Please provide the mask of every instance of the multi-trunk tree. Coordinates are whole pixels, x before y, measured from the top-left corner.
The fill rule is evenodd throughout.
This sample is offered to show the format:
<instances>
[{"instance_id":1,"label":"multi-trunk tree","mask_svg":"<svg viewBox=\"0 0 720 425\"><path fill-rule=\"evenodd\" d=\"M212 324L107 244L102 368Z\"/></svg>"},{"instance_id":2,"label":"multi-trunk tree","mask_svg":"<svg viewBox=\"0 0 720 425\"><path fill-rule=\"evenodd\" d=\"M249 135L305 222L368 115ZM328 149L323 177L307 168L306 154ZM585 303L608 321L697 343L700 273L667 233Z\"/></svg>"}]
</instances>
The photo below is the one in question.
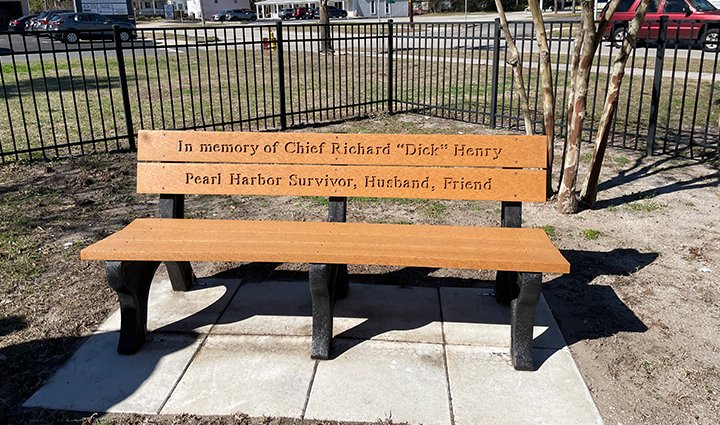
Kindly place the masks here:
<instances>
[{"instance_id":1,"label":"multi-trunk tree","mask_svg":"<svg viewBox=\"0 0 720 425\"><path fill-rule=\"evenodd\" d=\"M562 213L573 213L578 211L580 199L576 187L581 145L586 114L587 99L591 67L599 45L606 31L610 19L621 0L611 0L597 23L594 18L594 0L581 0L581 19L574 36L568 88L566 152L560 176L560 189L557 195L557 209ZM624 72L625 65L634 45L648 6L652 0L643 0L629 27L623 45L614 59L609 91L605 102L599 130L596 137L591 169L580 195L584 204L593 205L596 198L599 176ZM528 5L534 21L536 39L540 52L540 70L543 93L543 126L547 141L548 172L547 191L548 197L552 195L551 181L554 152L555 127L553 110L555 103L550 62L550 54L542 11L537 0L528 0ZM517 80L520 99L527 134L532 134L532 124L529 120L530 114L522 73L522 61L509 31L506 16L500 0L495 0L508 47L507 61L513 68Z\"/></svg>"}]
</instances>

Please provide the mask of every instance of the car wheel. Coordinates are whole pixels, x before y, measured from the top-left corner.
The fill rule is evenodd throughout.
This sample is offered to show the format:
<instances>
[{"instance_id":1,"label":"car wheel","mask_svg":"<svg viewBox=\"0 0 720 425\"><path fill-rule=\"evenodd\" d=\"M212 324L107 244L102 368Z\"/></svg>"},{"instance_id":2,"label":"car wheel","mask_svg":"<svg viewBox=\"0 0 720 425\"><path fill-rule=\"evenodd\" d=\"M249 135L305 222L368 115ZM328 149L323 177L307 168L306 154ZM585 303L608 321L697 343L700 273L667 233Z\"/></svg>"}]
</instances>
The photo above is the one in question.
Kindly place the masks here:
<instances>
[{"instance_id":1,"label":"car wheel","mask_svg":"<svg viewBox=\"0 0 720 425\"><path fill-rule=\"evenodd\" d=\"M119 35L121 42L128 42L131 40L131 36L129 32L125 31L121 31Z\"/></svg>"},{"instance_id":2,"label":"car wheel","mask_svg":"<svg viewBox=\"0 0 720 425\"><path fill-rule=\"evenodd\" d=\"M706 30L702 37L701 42L702 48L707 52L717 52L720 46L720 30L716 28L711 28Z\"/></svg>"},{"instance_id":3,"label":"car wheel","mask_svg":"<svg viewBox=\"0 0 720 425\"><path fill-rule=\"evenodd\" d=\"M343 12L342 14L342 18L347 18L348 15L347 12Z\"/></svg>"},{"instance_id":4,"label":"car wheel","mask_svg":"<svg viewBox=\"0 0 720 425\"><path fill-rule=\"evenodd\" d=\"M73 43L78 43L79 39L79 37L77 33L73 32L69 32L64 35L64 42L66 43L75 44Z\"/></svg>"},{"instance_id":5,"label":"car wheel","mask_svg":"<svg viewBox=\"0 0 720 425\"><path fill-rule=\"evenodd\" d=\"M257 17L256 16L252 16L251 19L251 21L256 21L257 19Z\"/></svg>"},{"instance_id":6,"label":"car wheel","mask_svg":"<svg viewBox=\"0 0 720 425\"><path fill-rule=\"evenodd\" d=\"M624 41L626 37L627 32L627 28L625 27L617 27L613 29L613 30L611 38L612 45L619 48L622 47Z\"/></svg>"}]
</instances>

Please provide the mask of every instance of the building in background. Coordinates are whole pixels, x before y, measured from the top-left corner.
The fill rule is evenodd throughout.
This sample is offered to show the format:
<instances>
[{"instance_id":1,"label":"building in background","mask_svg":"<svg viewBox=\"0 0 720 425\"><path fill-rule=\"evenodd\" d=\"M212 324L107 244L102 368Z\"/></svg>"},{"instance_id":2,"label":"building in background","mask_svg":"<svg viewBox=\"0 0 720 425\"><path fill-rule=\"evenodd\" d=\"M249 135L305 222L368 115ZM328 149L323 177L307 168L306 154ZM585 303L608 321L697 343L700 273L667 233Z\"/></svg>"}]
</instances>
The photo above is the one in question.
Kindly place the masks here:
<instances>
[{"instance_id":1,"label":"building in background","mask_svg":"<svg viewBox=\"0 0 720 425\"><path fill-rule=\"evenodd\" d=\"M133 8L132 0L74 0L74 9L79 13L95 13L110 17L113 19L123 21L135 21L135 14Z\"/></svg>"},{"instance_id":2,"label":"building in background","mask_svg":"<svg viewBox=\"0 0 720 425\"><path fill-rule=\"evenodd\" d=\"M394 17L408 17L408 0L398 0L394 2L386 0L347 0L352 4L350 9L348 9L352 16L377 17L387 18Z\"/></svg>"},{"instance_id":3,"label":"building in background","mask_svg":"<svg viewBox=\"0 0 720 425\"><path fill-rule=\"evenodd\" d=\"M218 13L220 10L229 9L250 9L250 0L187 0L187 13L189 17L194 17L200 19L204 15L205 19L211 19L213 15Z\"/></svg>"},{"instance_id":4,"label":"building in background","mask_svg":"<svg viewBox=\"0 0 720 425\"><path fill-rule=\"evenodd\" d=\"M7 29L7 26L10 20L29 14L29 0L0 0L0 28Z\"/></svg>"},{"instance_id":5,"label":"building in background","mask_svg":"<svg viewBox=\"0 0 720 425\"><path fill-rule=\"evenodd\" d=\"M396 2L392 0L329 0L328 4L337 8L348 12L348 17L380 17L384 18L408 16L408 0L397 0ZM259 19L276 19L281 11L287 9L293 9L299 7L305 7L310 9L319 7L319 0L263 0L254 2L256 10Z\"/></svg>"},{"instance_id":6,"label":"building in background","mask_svg":"<svg viewBox=\"0 0 720 425\"><path fill-rule=\"evenodd\" d=\"M135 5L138 15L145 16L165 16L165 6L168 4L166 0L136 0ZM172 4L176 16L182 15L183 16L187 15L187 0L170 0Z\"/></svg>"}]
</instances>

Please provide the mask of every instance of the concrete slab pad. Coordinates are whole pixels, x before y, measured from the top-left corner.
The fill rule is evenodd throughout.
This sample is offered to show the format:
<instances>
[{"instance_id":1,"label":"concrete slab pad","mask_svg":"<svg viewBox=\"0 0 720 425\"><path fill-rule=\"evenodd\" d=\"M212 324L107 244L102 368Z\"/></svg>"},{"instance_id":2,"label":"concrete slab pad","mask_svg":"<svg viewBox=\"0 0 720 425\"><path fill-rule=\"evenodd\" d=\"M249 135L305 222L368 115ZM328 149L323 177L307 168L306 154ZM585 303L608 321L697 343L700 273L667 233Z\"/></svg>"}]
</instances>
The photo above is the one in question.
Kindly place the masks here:
<instances>
[{"instance_id":1,"label":"concrete slab pad","mask_svg":"<svg viewBox=\"0 0 720 425\"><path fill-rule=\"evenodd\" d=\"M510 343L510 308L497 303L491 289L459 288L441 288L440 293L444 322L445 339L447 344L458 345L469 345L509 349ZM543 296L541 296L536 312L533 345L537 348L559 349L566 346L564 339Z\"/></svg>"},{"instance_id":2,"label":"concrete slab pad","mask_svg":"<svg viewBox=\"0 0 720 425\"><path fill-rule=\"evenodd\" d=\"M310 339L306 337L250 336L215 335L210 334L166 404L161 413L170 414L228 415L240 412L253 416L275 416L300 418L316 363L310 359Z\"/></svg>"},{"instance_id":3,"label":"concrete slab pad","mask_svg":"<svg viewBox=\"0 0 720 425\"><path fill-rule=\"evenodd\" d=\"M301 281L288 282L280 281L268 281L244 283L240 288L225 312L211 332L215 334L299 336L310 336L312 332L312 309L311 298L308 283Z\"/></svg>"},{"instance_id":4,"label":"concrete slab pad","mask_svg":"<svg viewBox=\"0 0 720 425\"><path fill-rule=\"evenodd\" d=\"M442 343L442 330L438 294L436 288L411 287L365 284L351 284L348 297L337 301L335 306L334 335L344 338L382 340L390 341Z\"/></svg>"},{"instance_id":5,"label":"concrete slab pad","mask_svg":"<svg viewBox=\"0 0 720 425\"><path fill-rule=\"evenodd\" d=\"M390 418L395 422L423 423L427 425L436 424L450 424L450 412L442 345L378 341L357 341L340 339L335 342L335 352L343 353L333 360L319 362L305 414L306 419L349 421L373 421Z\"/></svg>"},{"instance_id":6,"label":"concrete slab pad","mask_svg":"<svg viewBox=\"0 0 720 425\"><path fill-rule=\"evenodd\" d=\"M173 292L169 279L153 282L150 289L148 313L148 331L162 330L166 331L207 333L231 300L240 284L240 280L199 279L196 287L186 292ZM120 311L116 310L97 330L101 332L107 332L119 330L120 326Z\"/></svg>"},{"instance_id":7,"label":"concrete slab pad","mask_svg":"<svg viewBox=\"0 0 720 425\"><path fill-rule=\"evenodd\" d=\"M509 355L496 353L478 347L466 346L447 346L448 369L454 416L456 425L473 425L482 423L503 424L525 424L530 423L563 425L602 424L602 419L568 350L534 350L535 363L540 367L535 372L516 371L511 367Z\"/></svg>"},{"instance_id":8,"label":"concrete slab pad","mask_svg":"<svg viewBox=\"0 0 720 425\"><path fill-rule=\"evenodd\" d=\"M131 412L145 414L157 414L198 347L202 337L185 335L151 334L142 349L134 355L128 356L117 354L116 349L118 338L117 332L96 334L89 338L65 365L39 390L25 402L24 406L66 410L97 412Z\"/></svg>"}]
</instances>

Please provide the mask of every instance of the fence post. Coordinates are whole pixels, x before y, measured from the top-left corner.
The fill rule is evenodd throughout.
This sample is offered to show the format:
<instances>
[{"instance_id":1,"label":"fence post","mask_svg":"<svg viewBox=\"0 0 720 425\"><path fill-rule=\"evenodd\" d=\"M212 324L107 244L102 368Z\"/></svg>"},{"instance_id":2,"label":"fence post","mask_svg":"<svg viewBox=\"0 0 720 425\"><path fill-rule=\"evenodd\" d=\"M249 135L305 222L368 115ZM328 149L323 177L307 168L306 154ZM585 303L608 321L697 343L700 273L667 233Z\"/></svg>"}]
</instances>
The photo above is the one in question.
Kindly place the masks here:
<instances>
[{"instance_id":1,"label":"fence post","mask_svg":"<svg viewBox=\"0 0 720 425\"><path fill-rule=\"evenodd\" d=\"M388 83L388 113L391 114L393 113L394 89L393 48L393 20L389 18L388 23L388 74L389 78Z\"/></svg>"},{"instance_id":2,"label":"fence post","mask_svg":"<svg viewBox=\"0 0 720 425\"><path fill-rule=\"evenodd\" d=\"M278 21L276 24L276 48L279 71L278 75L279 81L279 92L280 114L280 125L282 130L287 130L287 125L285 89L285 78L284 59L283 36L283 30L282 21Z\"/></svg>"},{"instance_id":3,"label":"fence post","mask_svg":"<svg viewBox=\"0 0 720 425\"><path fill-rule=\"evenodd\" d=\"M125 117L128 135L129 146L131 151L136 151L136 146L132 116L129 95L129 90L125 66L124 55L122 47L121 33L119 25L113 25L116 58L117 58L120 83Z\"/></svg>"},{"instance_id":4,"label":"fence post","mask_svg":"<svg viewBox=\"0 0 720 425\"><path fill-rule=\"evenodd\" d=\"M661 16L658 36L654 74L653 79L652 95L650 107L650 113L648 127L648 132L646 144L646 154L649 156L653 155L657 128L657 120L658 116L663 74L663 66L665 54L666 33L668 22L668 16Z\"/></svg>"},{"instance_id":5,"label":"fence post","mask_svg":"<svg viewBox=\"0 0 720 425\"><path fill-rule=\"evenodd\" d=\"M498 87L499 73L500 51L500 45L501 27L499 18L495 18L494 25L493 48L493 61L492 70L491 93L490 118L490 128L496 128L497 122L497 105Z\"/></svg>"}]
</instances>

